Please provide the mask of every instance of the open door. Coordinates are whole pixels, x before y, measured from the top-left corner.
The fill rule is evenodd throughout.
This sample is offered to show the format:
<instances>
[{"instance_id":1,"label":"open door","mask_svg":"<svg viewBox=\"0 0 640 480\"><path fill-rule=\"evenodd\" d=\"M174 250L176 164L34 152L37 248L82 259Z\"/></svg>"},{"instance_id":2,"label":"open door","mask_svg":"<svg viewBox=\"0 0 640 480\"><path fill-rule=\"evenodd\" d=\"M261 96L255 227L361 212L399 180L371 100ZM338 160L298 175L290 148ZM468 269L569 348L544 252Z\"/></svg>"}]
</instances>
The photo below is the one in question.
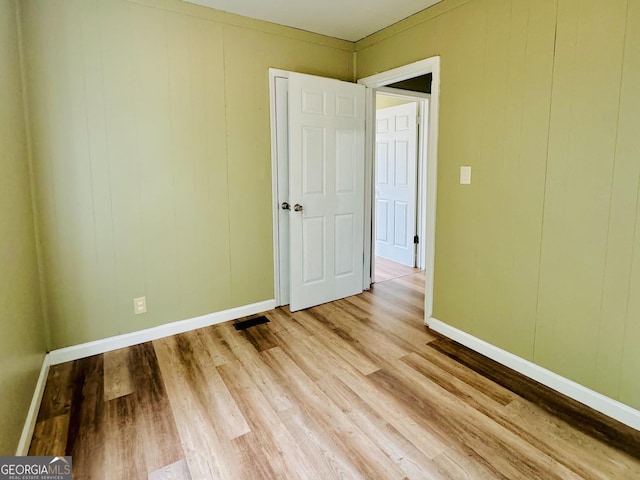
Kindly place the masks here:
<instances>
[{"instance_id":1,"label":"open door","mask_svg":"<svg viewBox=\"0 0 640 480\"><path fill-rule=\"evenodd\" d=\"M296 311L362 292L364 237L364 176L365 86L326 78L290 73L289 78L288 111L289 155L290 303L290 311Z\"/></svg>"}]
</instances>

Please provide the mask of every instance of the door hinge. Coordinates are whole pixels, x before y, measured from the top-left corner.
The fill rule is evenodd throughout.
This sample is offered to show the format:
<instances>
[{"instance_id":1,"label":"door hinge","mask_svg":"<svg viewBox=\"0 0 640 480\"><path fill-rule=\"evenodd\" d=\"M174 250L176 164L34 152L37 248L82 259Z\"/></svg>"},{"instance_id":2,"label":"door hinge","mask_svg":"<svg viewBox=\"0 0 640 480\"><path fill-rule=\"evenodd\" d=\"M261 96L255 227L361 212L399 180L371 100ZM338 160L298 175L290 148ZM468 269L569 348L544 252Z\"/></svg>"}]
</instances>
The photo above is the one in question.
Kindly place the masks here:
<instances>
[{"instance_id":1,"label":"door hinge","mask_svg":"<svg viewBox=\"0 0 640 480\"><path fill-rule=\"evenodd\" d=\"M419 126L421 122L421 116L418 116L416 117L417 123Z\"/></svg>"},{"instance_id":2,"label":"door hinge","mask_svg":"<svg viewBox=\"0 0 640 480\"><path fill-rule=\"evenodd\" d=\"M413 241L414 244L418 244L419 242L419 236L417 235L415 235Z\"/></svg>"}]
</instances>

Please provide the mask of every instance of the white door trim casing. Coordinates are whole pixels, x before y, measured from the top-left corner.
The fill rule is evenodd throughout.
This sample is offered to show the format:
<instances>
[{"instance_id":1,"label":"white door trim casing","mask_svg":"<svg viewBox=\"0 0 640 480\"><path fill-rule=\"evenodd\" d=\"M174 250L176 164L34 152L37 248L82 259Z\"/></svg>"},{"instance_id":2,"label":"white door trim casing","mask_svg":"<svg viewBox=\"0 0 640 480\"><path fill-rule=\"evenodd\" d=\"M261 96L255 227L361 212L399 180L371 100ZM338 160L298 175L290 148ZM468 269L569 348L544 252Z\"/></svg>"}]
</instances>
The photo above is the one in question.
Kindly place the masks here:
<instances>
[{"instance_id":1,"label":"white door trim casing","mask_svg":"<svg viewBox=\"0 0 640 480\"><path fill-rule=\"evenodd\" d=\"M422 206L426 208L425 215L426 219L424 229L426 233L424 237L425 247L425 267L426 271L425 288L425 323L431 318L433 307L436 212L438 132L440 79L440 56L430 58L357 80L368 88L367 93L366 155L365 172L365 230L368 234L367 238L371 238L372 227L371 216L373 197L372 191L373 181L373 167L375 151L375 108L375 89L403 80L431 73L432 77L431 97L428 122L428 144L426 176L426 197ZM366 241L365 246L365 266L371 264L371 241ZM371 283L370 272L366 272L363 280L365 288L369 288Z\"/></svg>"},{"instance_id":2,"label":"white door trim casing","mask_svg":"<svg viewBox=\"0 0 640 480\"><path fill-rule=\"evenodd\" d=\"M270 107L271 152L272 188L273 244L274 276L274 291L275 305L278 306L288 304L288 292L286 293L281 291L281 277L280 226L279 216L280 214L280 199L278 198L279 186L279 177L282 173L279 167L280 159L279 155L284 153L279 151L278 146L278 120L276 116L277 113L276 78L289 78L289 72L284 70L269 68L269 75Z\"/></svg>"},{"instance_id":3,"label":"white door trim casing","mask_svg":"<svg viewBox=\"0 0 640 480\"><path fill-rule=\"evenodd\" d=\"M426 182L428 148L429 142L429 129L430 121L429 114L431 106L431 94L404 90L388 87L381 87L374 90L378 93L388 96L416 101L419 103L419 115L421 120L418 129L418 193L416 214L417 224L417 233L420 240L417 247L417 267L421 270L426 270L426 251L425 247L426 231L426 223L425 216L427 183ZM375 262L372 261L371 278L375 278ZM372 229L376 226L372 224ZM365 282L368 288L369 284ZM371 173L375 175L375 171Z\"/></svg>"}]
</instances>

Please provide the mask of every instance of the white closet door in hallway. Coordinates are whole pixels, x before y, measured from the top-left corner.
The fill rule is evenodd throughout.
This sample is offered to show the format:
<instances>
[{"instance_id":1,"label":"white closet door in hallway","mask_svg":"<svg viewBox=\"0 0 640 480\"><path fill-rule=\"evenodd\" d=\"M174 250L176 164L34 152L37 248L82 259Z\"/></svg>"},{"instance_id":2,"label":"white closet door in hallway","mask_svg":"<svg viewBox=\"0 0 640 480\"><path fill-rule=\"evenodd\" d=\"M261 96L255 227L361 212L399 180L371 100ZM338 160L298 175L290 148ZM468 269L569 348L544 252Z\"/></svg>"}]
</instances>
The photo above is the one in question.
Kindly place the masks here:
<instances>
[{"instance_id":1,"label":"white closet door in hallway","mask_svg":"<svg viewBox=\"0 0 640 480\"><path fill-rule=\"evenodd\" d=\"M415 251L417 187L417 102L411 102L406 104L378 110L376 116L375 213L375 249L377 255L408 266L415 266Z\"/></svg>"}]
</instances>

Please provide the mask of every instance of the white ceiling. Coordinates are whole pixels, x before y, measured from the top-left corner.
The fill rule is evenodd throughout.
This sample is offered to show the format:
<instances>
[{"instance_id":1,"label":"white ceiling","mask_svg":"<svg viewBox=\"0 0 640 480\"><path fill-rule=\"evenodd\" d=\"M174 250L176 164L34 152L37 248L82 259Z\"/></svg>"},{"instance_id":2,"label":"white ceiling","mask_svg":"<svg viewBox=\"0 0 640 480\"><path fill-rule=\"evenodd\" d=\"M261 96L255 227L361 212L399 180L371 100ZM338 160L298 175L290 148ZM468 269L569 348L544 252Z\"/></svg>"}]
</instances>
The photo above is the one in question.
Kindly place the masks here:
<instances>
[{"instance_id":1,"label":"white ceiling","mask_svg":"<svg viewBox=\"0 0 640 480\"><path fill-rule=\"evenodd\" d=\"M396 22L435 4L443 0L183 0L185 1L237 14L351 41L357 41Z\"/></svg>"}]
</instances>

